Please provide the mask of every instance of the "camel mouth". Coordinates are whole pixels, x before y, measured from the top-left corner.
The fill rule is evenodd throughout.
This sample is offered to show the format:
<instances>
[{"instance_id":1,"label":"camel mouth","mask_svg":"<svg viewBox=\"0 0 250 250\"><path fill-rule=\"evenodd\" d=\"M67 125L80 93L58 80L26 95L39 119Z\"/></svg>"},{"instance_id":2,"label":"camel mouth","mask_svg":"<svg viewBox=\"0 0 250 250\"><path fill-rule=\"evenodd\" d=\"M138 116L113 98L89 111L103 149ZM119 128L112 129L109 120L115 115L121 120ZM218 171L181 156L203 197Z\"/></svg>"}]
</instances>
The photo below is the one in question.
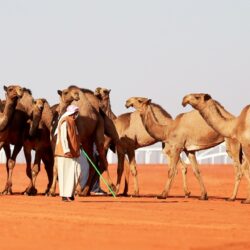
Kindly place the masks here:
<instances>
[{"instance_id":1,"label":"camel mouth","mask_svg":"<svg viewBox=\"0 0 250 250\"><path fill-rule=\"evenodd\" d=\"M125 107L128 108L133 107L133 104L127 103L126 102Z\"/></svg>"},{"instance_id":2,"label":"camel mouth","mask_svg":"<svg viewBox=\"0 0 250 250\"><path fill-rule=\"evenodd\" d=\"M183 107L186 107L187 104L188 103L183 101L182 104Z\"/></svg>"},{"instance_id":3,"label":"camel mouth","mask_svg":"<svg viewBox=\"0 0 250 250\"><path fill-rule=\"evenodd\" d=\"M184 97L182 102L182 106L185 107L187 106L188 102L188 101L187 97Z\"/></svg>"}]
</instances>

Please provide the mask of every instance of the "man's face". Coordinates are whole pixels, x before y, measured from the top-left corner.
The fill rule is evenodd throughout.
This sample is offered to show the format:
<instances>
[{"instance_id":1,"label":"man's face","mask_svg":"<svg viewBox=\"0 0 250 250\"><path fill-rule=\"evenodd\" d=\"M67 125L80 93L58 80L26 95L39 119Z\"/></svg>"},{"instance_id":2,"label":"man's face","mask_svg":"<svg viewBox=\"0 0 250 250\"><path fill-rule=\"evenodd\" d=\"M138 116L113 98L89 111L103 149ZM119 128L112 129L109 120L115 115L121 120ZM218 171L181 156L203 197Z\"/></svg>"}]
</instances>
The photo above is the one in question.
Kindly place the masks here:
<instances>
[{"instance_id":1,"label":"man's face","mask_svg":"<svg viewBox=\"0 0 250 250\"><path fill-rule=\"evenodd\" d=\"M74 120L78 117L79 113L80 112L76 112L71 115Z\"/></svg>"}]
</instances>

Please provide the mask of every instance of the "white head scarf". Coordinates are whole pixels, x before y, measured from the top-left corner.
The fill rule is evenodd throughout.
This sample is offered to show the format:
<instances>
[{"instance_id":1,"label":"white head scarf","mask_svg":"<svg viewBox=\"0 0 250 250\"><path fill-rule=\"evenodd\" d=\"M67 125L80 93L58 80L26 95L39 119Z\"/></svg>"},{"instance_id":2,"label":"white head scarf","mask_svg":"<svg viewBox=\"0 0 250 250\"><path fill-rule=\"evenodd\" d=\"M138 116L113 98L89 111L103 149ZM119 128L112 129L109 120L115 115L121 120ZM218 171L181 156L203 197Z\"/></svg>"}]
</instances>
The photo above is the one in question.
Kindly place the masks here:
<instances>
[{"instance_id":1,"label":"white head scarf","mask_svg":"<svg viewBox=\"0 0 250 250\"><path fill-rule=\"evenodd\" d=\"M67 108L66 112L61 116L58 122L58 124L59 125L62 119L66 117L67 116L74 114L74 113L79 111L79 108L77 106L73 105L69 105ZM55 131L55 136L58 132L58 126L57 127Z\"/></svg>"}]
</instances>

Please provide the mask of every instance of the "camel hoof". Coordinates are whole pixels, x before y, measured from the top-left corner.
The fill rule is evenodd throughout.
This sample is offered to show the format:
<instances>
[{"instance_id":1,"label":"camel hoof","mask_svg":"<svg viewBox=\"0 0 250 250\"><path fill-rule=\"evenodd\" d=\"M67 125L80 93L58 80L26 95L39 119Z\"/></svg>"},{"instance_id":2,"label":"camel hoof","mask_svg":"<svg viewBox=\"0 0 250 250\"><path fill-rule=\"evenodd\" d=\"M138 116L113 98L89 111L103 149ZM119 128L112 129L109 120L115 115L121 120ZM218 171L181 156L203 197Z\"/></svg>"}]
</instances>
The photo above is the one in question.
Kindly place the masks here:
<instances>
[{"instance_id":1,"label":"camel hoof","mask_svg":"<svg viewBox=\"0 0 250 250\"><path fill-rule=\"evenodd\" d=\"M250 200L248 199L241 201L242 204L250 204Z\"/></svg>"},{"instance_id":2,"label":"camel hoof","mask_svg":"<svg viewBox=\"0 0 250 250\"><path fill-rule=\"evenodd\" d=\"M120 195L124 197L128 197L129 196L127 192L123 192L122 194L117 194L118 197Z\"/></svg>"},{"instance_id":3,"label":"camel hoof","mask_svg":"<svg viewBox=\"0 0 250 250\"><path fill-rule=\"evenodd\" d=\"M78 192L78 196L81 197L85 197L90 195L90 192L84 190L80 192Z\"/></svg>"},{"instance_id":4,"label":"camel hoof","mask_svg":"<svg viewBox=\"0 0 250 250\"><path fill-rule=\"evenodd\" d=\"M37 193L37 189L34 187L29 187L31 188L27 188L23 193L25 195L31 196L35 196Z\"/></svg>"},{"instance_id":5,"label":"camel hoof","mask_svg":"<svg viewBox=\"0 0 250 250\"><path fill-rule=\"evenodd\" d=\"M158 195L157 198L158 199L166 199L166 196L162 195Z\"/></svg>"},{"instance_id":6,"label":"camel hoof","mask_svg":"<svg viewBox=\"0 0 250 250\"><path fill-rule=\"evenodd\" d=\"M12 195L13 193L11 188L7 188L9 189L6 189L2 191L2 195Z\"/></svg>"},{"instance_id":7,"label":"camel hoof","mask_svg":"<svg viewBox=\"0 0 250 250\"><path fill-rule=\"evenodd\" d=\"M138 194L132 194L131 197L136 198L140 197L140 195Z\"/></svg>"},{"instance_id":8,"label":"camel hoof","mask_svg":"<svg viewBox=\"0 0 250 250\"><path fill-rule=\"evenodd\" d=\"M208 198L207 194L203 195L198 199L201 200L208 200Z\"/></svg>"},{"instance_id":9,"label":"camel hoof","mask_svg":"<svg viewBox=\"0 0 250 250\"><path fill-rule=\"evenodd\" d=\"M189 198L191 194L191 192L186 192L185 194L185 198Z\"/></svg>"},{"instance_id":10,"label":"camel hoof","mask_svg":"<svg viewBox=\"0 0 250 250\"><path fill-rule=\"evenodd\" d=\"M235 201L235 198L229 198L225 199L226 201L233 202Z\"/></svg>"},{"instance_id":11,"label":"camel hoof","mask_svg":"<svg viewBox=\"0 0 250 250\"><path fill-rule=\"evenodd\" d=\"M56 197L56 193L51 191L48 192L44 195L51 197Z\"/></svg>"},{"instance_id":12,"label":"camel hoof","mask_svg":"<svg viewBox=\"0 0 250 250\"><path fill-rule=\"evenodd\" d=\"M115 194L118 190L119 191L114 184L111 184L110 187Z\"/></svg>"}]
</instances>

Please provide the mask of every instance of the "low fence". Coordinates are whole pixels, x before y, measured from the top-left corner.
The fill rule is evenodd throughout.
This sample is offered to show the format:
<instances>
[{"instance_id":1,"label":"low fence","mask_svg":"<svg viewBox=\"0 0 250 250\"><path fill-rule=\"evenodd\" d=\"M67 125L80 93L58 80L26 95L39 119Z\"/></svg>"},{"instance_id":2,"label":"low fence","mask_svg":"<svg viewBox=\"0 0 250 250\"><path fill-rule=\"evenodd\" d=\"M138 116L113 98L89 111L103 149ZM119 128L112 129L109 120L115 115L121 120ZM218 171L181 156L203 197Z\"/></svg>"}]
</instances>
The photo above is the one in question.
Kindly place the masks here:
<instances>
[{"instance_id":1,"label":"low fence","mask_svg":"<svg viewBox=\"0 0 250 250\"><path fill-rule=\"evenodd\" d=\"M229 164L232 162L228 155L226 152L225 142L215 147L205 150L200 151L196 153L196 156L199 164ZM167 162L166 156L163 152L161 147L143 147L145 148L140 148L136 150L135 157L136 155L136 162L140 164L166 164ZM107 157L108 162L111 163L117 163L117 155L115 154L111 151L109 151ZM189 163L189 161L184 153L183 154L182 152L181 157L185 162Z\"/></svg>"},{"instance_id":2,"label":"low fence","mask_svg":"<svg viewBox=\"0 0 250 250\"><path fill-rule=\"evenodd\" d=\"M229 158L225 148L225 143L223 143L215 147L205 150L197 152L196 155L197 159L200 164L229 164L233 161ZM151 147L146 147L137 149L135 154L136 156L136 160L138 164L166 164L167 162L166 156L164 154L161 147L155 147L149 146ZM113 153L113 152L109 150L107 157L108 162L111 164L116 164L117 162L117 155ZM4 154L3 148L0 152L0 163L5 163L6 161L5 152ZM25 162L22 150L18 155L17 162L19 163L23 163ZM182 159L188 163L189 162L185 154L183 152L181 155ZM33 154L34 156L34 151Z\"/></svg>"}]
</instances>

